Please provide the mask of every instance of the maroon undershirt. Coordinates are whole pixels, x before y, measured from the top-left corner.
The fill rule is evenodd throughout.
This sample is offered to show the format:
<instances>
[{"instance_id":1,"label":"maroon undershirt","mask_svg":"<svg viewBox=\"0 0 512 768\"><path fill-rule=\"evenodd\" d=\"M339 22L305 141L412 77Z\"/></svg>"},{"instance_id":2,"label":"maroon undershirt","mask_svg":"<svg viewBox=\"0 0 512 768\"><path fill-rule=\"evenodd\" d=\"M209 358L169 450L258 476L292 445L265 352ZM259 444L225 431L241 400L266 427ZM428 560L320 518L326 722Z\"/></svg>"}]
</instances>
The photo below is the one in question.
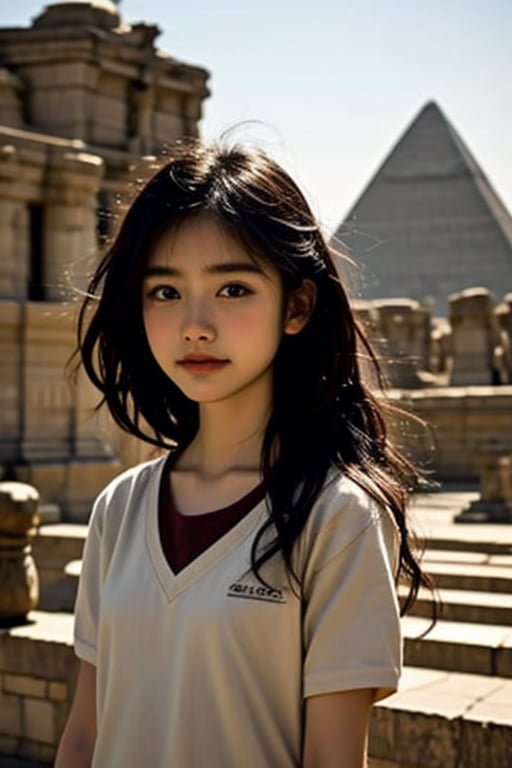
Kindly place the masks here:
<instances>
[{"instance_id":1,"label":"maroon undershirt","mask_svg":"<svg viewBox=\"0 0 512 768\"><path fill-rule=\"evenodd\" d=\"M265 494L263 484L258 485L243 497L225 508L196 515L183 515L176 508L172 494L169 476L170 472L170 462L167 462L162 474L159 497L159 522L160 538L165 557L173 572L177 574L230 530L262 500Z\"/></svg>"}]
</instances>

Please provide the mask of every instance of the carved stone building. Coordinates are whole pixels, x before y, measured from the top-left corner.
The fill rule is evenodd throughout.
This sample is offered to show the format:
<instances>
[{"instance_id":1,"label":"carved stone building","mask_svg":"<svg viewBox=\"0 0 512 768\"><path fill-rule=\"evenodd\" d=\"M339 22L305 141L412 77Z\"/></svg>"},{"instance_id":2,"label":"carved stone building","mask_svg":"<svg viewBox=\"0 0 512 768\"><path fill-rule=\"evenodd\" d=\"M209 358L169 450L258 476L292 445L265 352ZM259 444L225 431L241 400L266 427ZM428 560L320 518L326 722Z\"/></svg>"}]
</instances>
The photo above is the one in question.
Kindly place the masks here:
<instances>
[{"instance_id":1,"label":"carved stone building","mask_svg":"<svg viewBox=\"0 0 512 768\"><path fill-rule=\"evenodd\" d=\"M420 112L384 161L336 232L335 241L347 245L362 268L355 276L356 288L362 299L407 297L430 305L436 315L447 316L449 294L476 286L488 287L497 302L512 288L512 217L498 197L482 170L458 134L435 103L429 103Z\"/></svg>"},{"instance_id":2,"label":"carved stone building","mask_svg":"<svg viewBox=\"0 0 512 768\"><path fill-rule=\"evenodd\" d=\"M97 397L83 381L78 388L69 387L62 372L74 345L72 296L83 284L97 253L98 239L107 233L118 194L125 188L130 169L144 155L157 153L179 137L197 136L203 101L208 96L206 71L163 54L154 46L159 30L152 24L124 24L115 5L107 0L76 1L49 4L28 28L0 29L0 474L36 484L45 501L58 504L68 519L81 519L98 489L120 468L117 458L122 446L112 444L112 435L100 429L90 410Z\"/></svg>"}]
</instances>

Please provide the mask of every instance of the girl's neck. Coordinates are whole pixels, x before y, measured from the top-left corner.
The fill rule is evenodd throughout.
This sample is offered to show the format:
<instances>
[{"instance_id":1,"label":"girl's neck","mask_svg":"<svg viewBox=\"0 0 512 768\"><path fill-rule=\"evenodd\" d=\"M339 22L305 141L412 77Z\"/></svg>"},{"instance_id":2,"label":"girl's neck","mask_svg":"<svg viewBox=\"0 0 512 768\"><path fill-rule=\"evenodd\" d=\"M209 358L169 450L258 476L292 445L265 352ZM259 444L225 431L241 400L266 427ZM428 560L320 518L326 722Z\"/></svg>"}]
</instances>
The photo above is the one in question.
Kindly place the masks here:
<instances>
[{"instance_id":1,"label":"girl's neck","mask_svg":"<svg viewBox=\"0 0 512 768\"><path fill-rule=\"evenodd\" d=\"M199 415L199 430L191 444L185 450L178 465L182 468L192 470L203 480L215 480L232 473L259 472L262 443L270 411L271 396L249 398L250 402L243 396L238 404L232 398L224 402L200 404Z\"/></svg>"}]
</instances>

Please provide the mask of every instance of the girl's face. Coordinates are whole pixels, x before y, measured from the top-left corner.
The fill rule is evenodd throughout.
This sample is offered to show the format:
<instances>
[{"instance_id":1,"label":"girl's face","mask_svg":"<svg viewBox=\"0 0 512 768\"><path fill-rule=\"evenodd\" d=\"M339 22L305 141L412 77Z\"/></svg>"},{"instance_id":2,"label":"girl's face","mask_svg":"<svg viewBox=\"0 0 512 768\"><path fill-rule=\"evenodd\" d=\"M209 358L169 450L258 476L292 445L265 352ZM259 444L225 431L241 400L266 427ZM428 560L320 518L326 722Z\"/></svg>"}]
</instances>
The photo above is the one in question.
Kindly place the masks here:
<instances>
[{"instance_id":1,"label":"girl's face","mask_svg":"<svg viewBox=\"0 0 512 768\"><path fill-rule=\"evenodd\" d=\"M186 221L176 230L169 230L160 239L150 255L143 285L143 319L148 342L158 364L187 397L199 403L224 401L244 393L261 391L270 398L273 362L283 334L299 333L309 317L307 295L312 293L311 286L305 286L292 294L285 303L280 276L272 266L263 262L254 261L241 244L215 222L205 215Z\"/></svg>"}]
</instances>

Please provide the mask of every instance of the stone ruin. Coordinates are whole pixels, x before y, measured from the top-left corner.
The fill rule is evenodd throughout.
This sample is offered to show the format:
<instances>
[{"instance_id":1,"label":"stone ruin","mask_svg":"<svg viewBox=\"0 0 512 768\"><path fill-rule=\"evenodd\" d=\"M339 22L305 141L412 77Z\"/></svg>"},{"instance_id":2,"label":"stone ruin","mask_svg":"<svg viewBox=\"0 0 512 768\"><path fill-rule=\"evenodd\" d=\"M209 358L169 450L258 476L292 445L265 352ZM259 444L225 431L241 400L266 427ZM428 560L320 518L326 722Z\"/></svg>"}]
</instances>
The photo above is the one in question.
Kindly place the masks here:
<instances>
[{"instance_id":1,"label":"stone ruin","mask_svg":"<svg viewBox=\"0 0 512 768\"><path fill-rule=\"evenodd\" d=\"M124 465L144 458L142 447L117 431L106 418L93 413L99 395L82 377L75 388L66 381L65 370L75 345L73 300L83 291L99 248L111 234L121 199L144 155L159 155L167 145L184 136L197 137L203 102L208 95L208 71L166 55L154 45L160 29L151 23L125 24L116 5L107 0L96 2L50 2L27 28L0 28L0 376L0 479L28 483L38 488L44 508L53 507L65 521L86 522L93 497Z\"/></svg>"},{"instance_id":2,"label":"stone ruin","mask_svg":"<svg viewBox=\"0 0 512 768\"><path fill-rule=\"evenodd\" d=\"M404 418L393 436L410 455L441 481L480 482L481 497L459 517L458 522L512 522L512 294L508 293L495 305L488 289L476 286L451 295L447 318L433 318L428 307L407 299L378 300L357 303L356 310L359 318L379 352L391 391L391 400L425 422L426 428Z\"/></svg>"},{"instance_id":3,"label":"stone ruin","mask_svg":"<svg viewBox=\"0 0 512 768\"><path fill-rule=\"evenodd\" d=\"M399 389L410 389L434 386L449 386L454 387L504 385L512 384L512 293L507 293L498 305L494 305L489 289L476 286L450 295L448 318L432 318L430 308L414 300L403 298L355 302L356 313L379 352L391 387Z\"/></svg>"}]
</instances>

